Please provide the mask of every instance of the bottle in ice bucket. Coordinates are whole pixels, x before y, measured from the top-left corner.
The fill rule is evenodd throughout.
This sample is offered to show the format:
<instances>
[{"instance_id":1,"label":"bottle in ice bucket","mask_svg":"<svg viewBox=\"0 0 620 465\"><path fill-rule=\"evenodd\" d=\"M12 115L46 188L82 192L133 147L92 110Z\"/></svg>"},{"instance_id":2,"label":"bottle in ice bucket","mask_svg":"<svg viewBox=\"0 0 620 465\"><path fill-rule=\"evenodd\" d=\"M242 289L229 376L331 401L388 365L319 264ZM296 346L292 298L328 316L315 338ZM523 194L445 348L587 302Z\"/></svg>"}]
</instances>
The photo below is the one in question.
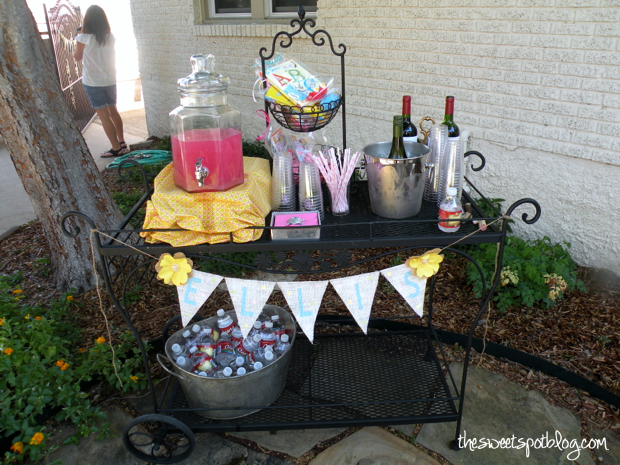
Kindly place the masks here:
<instances>
[{"instance_id":1,"label":"bottle in ice bucket","mask_svg":"<svg viewBox=\"0 0 620 465\"><path fill-rule=\"evenodd\" d=\"M289 337L287 334L283 334L280 338L280 340L275 344L274 348L274 352L275 352L280 355L284 354L292 344L289 341Z\"/></svg>"},{"instance_id":2,"label":"bottle in ice bucket","mask_svg":"<svg viewBox=\"0 0 620 465\"><path fill-rule=\"evenodd\" d=\"M181 105L169 114L172 152L175 184L188 192L223 191L243 183L244 179L240 112L227 105L226 91L231 79L214 71L215 59L213 55L195 55L191 56L192 74L177 81Z\"/></svg>"},{"instance_id":3,"label":"bottle in ice bucket","mask_svg":"<svg viewBox=\"0 0 620 465\"><path fill-rule=\"evenodd\" d=\"M243 340L243 334L241 330L237 325L233 330L231 334L231 343L232 341L234 347L238 346Z\"/></svg>"},{"instance_id":4,"label":"bottle in ice bucket","mask_svg":"<svg viewBox=\"0 0 620 465\"><path fill-rule=\"evenodd\" d=\"M277 339L276 335L273 328L273 321L265 321L264 328L261 333L261 337L260 346L264 348L266 346L273 346Z\"/></svg>"},{"instance_id":5,"label":"bottle in ice bucket","mask_svg":"<svg viewBox=\"0 0 620 465\"><path fill-rule=\"evenodd\" d=\"M463 211L458 198L457 197L457 189L454 187L448 187L446 193L447 194L445 199L441 204L439 208L439 219L441 220L460 219ZM438 224L439 229L444 232L456 232L460 227L460 221L440 221Z\"/></svg>"},{"instance_id":6,"label":"bottle in ice bucket","mask_svg":"<svg viewBox=\"0 0 620 465\"><path fill-rule=\"evenodd\" d=\"M190 359L193 365L193 369L198 375L200 372L204 372L208 374L217 368L217 365L211 357L205 354L200 354Z\"/></svg>"},{"instance_id":7,"label":"bottle in ice bucket","mask_svg":"<svg viewBox=\"0 0 620 465\"><path fill-rule=\"evenodd\" d=\"M276 358L277 358L273 351L265 351L264 356L264 363L263 361L264 366L270 365L271 363L275 362Z\"/></svg>"},{"instance_id":8,"label":"bottle in ice bucket","mask_svg":"<svg viewBox=\"0 0 620 465\"><path fill-rule=\"evenodd\" d=\"M258 320L254 322L253 327L250 331L248 337L252 337L256 334L260 334L262 330L262 322Z\"/></svg>"},{"instance_id":9,"label":"bottle in ice bucket","mask_svg":"<svg viewBox=\"0 0 620 465\"><path fill-rule=\"evenodd\" d=\"M247 338L240 343L235 349L238 354L250 361L254 360L253 354L255 350L259 348L261 338L260 334L256 334L253 336Z\"/></svg>"},{"instance_id":10,"label":"bottle in ice bucket","mask_svg":"<svg viewBox=\"0 0 620 465\"><path fill-rule=\"evenodd\" d=\"M231 316L226 314L226 313L222 308L217 311L218 320L217 321L217 325L219 329L221 337L225 337L230 338L235 327L234 321Z\"/></svg>"},{"instance_id":11,"label":"bottle in ice bucket","mask_svg":"<svg viewBox=\"0 0 620 465\"><path fill-rule=\"evenodd\" d=\"M226 378L231 377L233 373L233 369L232 368L227 366L220 370L217 370L213 372L213 377L216 378Z\"/></svg>"},{"instance_id":12,"label":"bottle in ice bucket","mask_svg":"<svg viewBox=\"0 0 620 465\"><path fill-rule=\"evenodd\" d=\"M184 370L189 371L190 371L191 367L191 362L190 358L182 356L179 356L176 361L177 365Z\"/></svg>"},{"instance_id":13,"label":"bottle in ice bucket","mask_svg":"<svg viewBox=\"0 0 620 465\"><path fill-rule=\"evenodd\" d=\"M263 368L263 366L262 362L258 361L256 361L251 365L252 371L257 371Z\"/></svg>"},{"instance_id":14,"label":"bottle in ice bucket","mask_svg":"<svg viewBox=\"0 0 620 465\"><path fill-rule=\"evenodd\" d=\"M284 334L286 333L286 329L284 324L280 321L280 317L276 314L271 316L271 319L273 326L274 333L276 334L277 338L279 338Z\"/></svg>"},{"instance_id":15,"label":"bottle in ice bucket","mask_svg":"<svg viewBox=\"0 0 620 465\"><path fill-rule=\"evenodd\" d=\"M177 343L176 343L171 346L171 349L173 353L175 358L177 359L180 357L184 357L188 358L189 356L189 350L187 346L183 345L183 346Z\"/></svg>"}]
</instances>

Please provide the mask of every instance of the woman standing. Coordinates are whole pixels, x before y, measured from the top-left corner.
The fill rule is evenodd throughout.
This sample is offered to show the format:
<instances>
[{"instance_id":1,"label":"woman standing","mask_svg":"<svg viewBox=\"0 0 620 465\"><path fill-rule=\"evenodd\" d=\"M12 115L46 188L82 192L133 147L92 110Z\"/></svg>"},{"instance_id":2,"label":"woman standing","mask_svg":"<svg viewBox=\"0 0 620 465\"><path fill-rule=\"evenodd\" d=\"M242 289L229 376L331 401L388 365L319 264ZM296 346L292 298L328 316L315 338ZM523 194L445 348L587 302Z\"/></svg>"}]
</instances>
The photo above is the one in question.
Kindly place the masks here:
<instances>
[{"instance_id":1,"label":"woman standing","mask_svg":"<svg viewBox=\"0 0 620 465\"><path fill-rule=\"evenodd\" d=\"M100 119L106 135L110 141L112 148L100 156L103 157L115 157L129 152L124 139L123 123L116 106L115 38L111 32L107 17L103 9L95 4L88 8L84 17L82 32L76 36L76 49L74 55L76 60L83 60L83 74L82 79L83 85L90 102Z\"/></svg>"}]
</instances>

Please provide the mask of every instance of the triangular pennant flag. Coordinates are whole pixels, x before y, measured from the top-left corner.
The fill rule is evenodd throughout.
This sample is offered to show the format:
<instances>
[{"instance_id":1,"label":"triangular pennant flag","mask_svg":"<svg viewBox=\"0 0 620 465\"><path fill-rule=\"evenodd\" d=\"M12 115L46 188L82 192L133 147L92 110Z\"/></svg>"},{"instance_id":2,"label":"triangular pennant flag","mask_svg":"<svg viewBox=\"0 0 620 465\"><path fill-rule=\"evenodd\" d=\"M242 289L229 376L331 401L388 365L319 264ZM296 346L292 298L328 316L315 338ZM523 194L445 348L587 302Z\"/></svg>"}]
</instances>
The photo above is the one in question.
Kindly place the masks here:
<instances>
[{"instance_id":1,"label":"triangular pennant flag","mask_svg":"<svg viewBox=\"0 0 620 465\"><path fill-rule=\"evenodd\" d=\"M266 281L248 280L233 278L224 278L236 312L239 326L245 339L252 328L253 324L259 316L275 285L275 282Z\"/></svg>"},{"instance_id":2,"label":"triangular pennant flag","mask_svg":"<svg viewBox=\"0 0 620 465\"><path fill-rule=\"evenodd\" d=\"M423 316L423 308L425 289L427 278L420 278L413 274L412 269L403 264L398 266L385 269L380 272L403 297L415 312L421 317Z\"/></svg>"},{"instance_id":3,"label":"triangular pennant flag","mask_svg":"<svg viewBox=\"0 0 620 465\"><path fill-rule=\"evenodd\" d=\"M220 276L195 270L193 270L192 275L188 280L186 284L177 286L177 290L180 306L183 327L187 326L202 305L210 296L213 291L223 278Z\"/></svg>"},{"instance_id":4,"label":"triangular pennant flag","mask_svg":"<svg viewBox=\"0 0 620 465\"><path fill-rule=\"evenodd\" d=\"M354 276L330 280L330 282L364 333L367 333L367 327L373 301L377 286L379 275L379 271L375 272L357 275Z\"/></svg>"},{"instance_id":5,"label":"triangular pennant flag","mask_svg":"<svg viewBox=\"0 0 620 465\"><path fill-rule=\"evenodd\" d=\"M277 282L292 312L303 331L312 344L314 336L314 326L318 313L321 302L329 281L313 281L309 282Z\"/></svg>"}]
</instances>

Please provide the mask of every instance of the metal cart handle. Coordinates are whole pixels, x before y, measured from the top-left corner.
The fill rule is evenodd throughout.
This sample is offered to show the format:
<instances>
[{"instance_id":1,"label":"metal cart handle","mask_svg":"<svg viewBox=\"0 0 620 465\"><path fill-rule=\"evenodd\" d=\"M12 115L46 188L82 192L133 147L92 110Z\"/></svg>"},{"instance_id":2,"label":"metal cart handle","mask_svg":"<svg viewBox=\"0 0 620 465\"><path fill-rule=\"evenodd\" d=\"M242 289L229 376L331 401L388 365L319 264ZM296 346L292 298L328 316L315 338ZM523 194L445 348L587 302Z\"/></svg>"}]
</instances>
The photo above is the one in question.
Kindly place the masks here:
<instances>
[{"instance_id":1,"label":"metal cart handle","mask_svg":"<svg viewBox=\"0 0 620 465\"><path fill-rule=\"evenodd\" d=\"M157 353L156 356L159 363L163 369L171 375L190 383L191 381L183 376L176 373L170 370L164 363L162 359L163 357L168 363L172 363L168 358L164 356L160 353Z\"/></svg>"}]
</instances>

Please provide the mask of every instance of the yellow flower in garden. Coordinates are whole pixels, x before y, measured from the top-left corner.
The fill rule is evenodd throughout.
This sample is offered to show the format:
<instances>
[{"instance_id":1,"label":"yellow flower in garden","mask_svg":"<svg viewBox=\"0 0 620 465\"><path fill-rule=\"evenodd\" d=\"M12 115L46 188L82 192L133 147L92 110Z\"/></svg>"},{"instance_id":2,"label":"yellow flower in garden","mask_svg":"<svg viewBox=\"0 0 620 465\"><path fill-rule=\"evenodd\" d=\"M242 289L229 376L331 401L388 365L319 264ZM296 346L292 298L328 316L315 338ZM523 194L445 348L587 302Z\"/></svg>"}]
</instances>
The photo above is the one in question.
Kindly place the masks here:
<instances>
[{"instance_id":1,"label":"yellow flower in garden","mask_svg":"<svg viewBox=\"0 0 620 465\"><path fill-rule=\"evenodd\" d=\"M14 294L19 294L23 293L23 290L19 289L15 289L15 290L11 292Z\"/></svg>"},{"instance_id":2,"label":"yellow flower in garden","mask_svg":"<svg viewBox=\"0 0 620 465\"><path fill-rule=\"evenodd\" d=\"M9 348L4 349L4 353L7 355L11 355L14 351L13 349L9 347Z\"/></svg>"},{"instance_id":3,"label":"yellow flower in garden","mask_svg":"<svg viewBox=\"0 0 620 465\"><path fill-rule=\"evenodd\" d=\"M70 295L66 297L66 300L69 301L73 301L74 299L74 297Z\"/></svg>"},{"instance_id":4,"label":"yellow flower in garden","mask_svg":"<svg viewBox=\"0 0 620 465\"><path fill-rule=\"evenodd\" d=\"M172 284L176 286L185 284L191 275L192 271L193 262L182 253L178 252L173 256L167 253L161 255L159 261L155 266L155 268L158 273L157 278L163 280L165 284Z\"/></svg>"},{"instance_id":5,"label":"yellow flower in garden","mask_svg":"<svg viewBox=\"0 0 620 465\"><path fill-rule=\"evenodd\" d=\"M40 316L35 317L36 320L42 320L42 317Z\"/></svg>"},{"instance_id":6,"label":"yellow flower in garden","mask_svg":"<svg viewBox=\"0 0 620 465\"><path fill-rule=\"evenodd\" d=\"M30 314L28 314L23 318L27 319L30 319Z\"/></svg>"},{"instance_id":7,"label":"yellow flower in garden","mask_svg":"<svg viewBox=\"0 0 620 465\"><path fill-rule=\"evenodd\" d=\"M440 264L443 260L443 255L439 255L440 249L433 249L420 256L415 256L408 259L406 265L411 268L414 274L421 278L430 277L437 273Z\"/></svg>"},{"instance_id":8,"label":"yellow flower in garden","mask_svg":"<svg viewBox=\"0 0 620 465\"><path fill-rule=\"evenodd\" d=\"M44 437L44 435L40 432L38 432L34 434L31 439L30 442L31 445L38 445L43 441Z\"/></svg>"},{"instance_id":9,"label":"yellow flower in garden","mask_svg":"<svg viewBox=\"0 0 620 465\"><path fill-rule=\"evenodd\" d=\"M103 337L100 337L96 339L96 344L104 344L106 341L107 340Z\"/></svg>"},{"instance_id":10,"label":"yellow flower in garden","mask_svg":"<svg viewBox=\"0 0 620 465\"><path fill-rule=\"evenodd\" d=\"M16 442L11 446L10 450L15 452L22 455L24 446L22 442Z\"/></svg>"},{"instance_id":11,"label":"yellow flower in garden","mask_svg":"<svg viewBox=\"0 0 620 465\"><path fill-rule=\"evenodd\" d=\"M0 318L0 326L2 326L4 322L4 318Z\"/></svg>"},{"instance_id":12,"label":"yellow flower in garden","mask_svg":"<svg viewBox=\"0 0 620 465\"><path fill-rule=\"evenodd\" d=\"M65 371L70 365L62 360L58 360L56 363L56 366L60 367L61 371Z\"/></svg>"},{"instance_id":13,"label":"yellow flower in garden","mask_svg":"<svg viewBox=\"0 0 620 465\"><path fill-rule=\"evenodd\" d=\"M131 376L130 379L133 380L134 383L137 383L139 378L136 376Z\"/></svg>"}]
</instances>

